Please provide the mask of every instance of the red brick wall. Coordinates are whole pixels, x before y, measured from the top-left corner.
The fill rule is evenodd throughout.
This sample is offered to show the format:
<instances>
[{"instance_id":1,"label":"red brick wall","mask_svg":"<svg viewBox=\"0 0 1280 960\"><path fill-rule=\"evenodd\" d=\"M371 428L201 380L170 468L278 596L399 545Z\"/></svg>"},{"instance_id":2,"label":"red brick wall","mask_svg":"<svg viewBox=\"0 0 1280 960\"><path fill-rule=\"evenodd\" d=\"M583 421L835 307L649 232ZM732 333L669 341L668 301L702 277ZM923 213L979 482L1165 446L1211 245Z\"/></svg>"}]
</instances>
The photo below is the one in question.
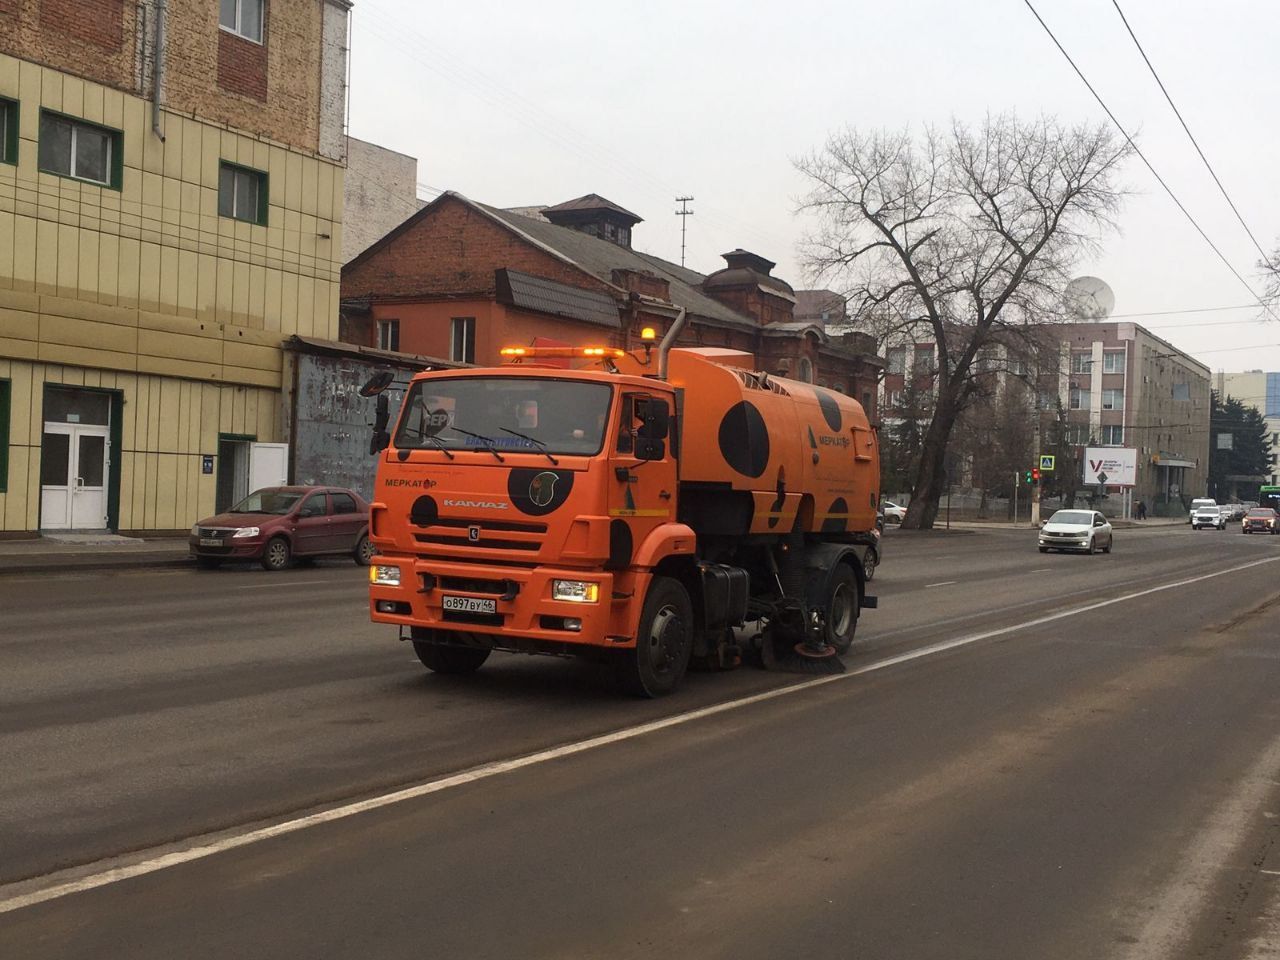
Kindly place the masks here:
<instances>
[{"instance_id":1,"label":"red brick wall","mask_svg":"<svg viewBox=\"0 0 1280 960\"><path fill-rule=\"evenodd\" d=\"M218 86L224 90L266 102L268 89L268 75L267 42L269 27L269 16L264 13L263 43L260 44L220 29L218 36Z\"/></svg>"},{"instance_id":2,"label":"red brick wall","mask_svg":"<svg viewBox=\"0 0 1280 960\"><path fill-rule=\"evenodd\" d=\"M0 15L16 15L18 11L19 0L0 0Z\"/></svg>"},{"instance_id":3,"label":"red brick wall","mask_svg":"<svg viewBox=\"0 0 1280 960\"><path fill-rule=\"evenodd\" d=\"M478 211L449 196L386 245L347 265L342 272L341 290L343 298L368 296L413 296L427 294L493 294L495 269L505 267L586 289L606 292L609 288L594 277L528 244Z\"/></svg>"},{"instance_id":4,"label":"red brick wall","mask_svg":"<svg viewBox=\"0 0 1280 960\"><path fill-rule=\"evenodd\" d=\"M124 0L40 0L40 19L43 26L58 30L78 39L110 51L119 51L123 41Z\"/></svg>"}]
</instances>

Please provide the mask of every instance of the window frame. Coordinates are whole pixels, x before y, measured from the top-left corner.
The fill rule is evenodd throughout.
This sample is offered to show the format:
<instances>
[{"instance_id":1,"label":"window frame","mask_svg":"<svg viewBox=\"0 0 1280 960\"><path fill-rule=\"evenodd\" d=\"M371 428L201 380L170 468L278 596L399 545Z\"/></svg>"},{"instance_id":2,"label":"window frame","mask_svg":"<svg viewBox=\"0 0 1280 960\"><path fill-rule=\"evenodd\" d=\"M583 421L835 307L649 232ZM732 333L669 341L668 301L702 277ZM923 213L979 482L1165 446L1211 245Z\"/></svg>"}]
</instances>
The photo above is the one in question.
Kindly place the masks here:
<instances>
[{"instance_id":1,"label":"window frame","mask_svg":"<svg viewBox=\"0 0 1280 960\"><path fill-rule=\"evenodd\" d=\"M890 347L886 352L886 373L893 375L905 375L907 351L905 347Z\"/></svg>"},{"instance_id":2,"label":"window frame","mask_svg":"<svg viewBox=\"0 0 1280 960\"><path fill-rule=\"evenodd\" d=\"M1124 428L1122 424L1103 424L1101 428L1102 432L1102 446L1123 446L1124 442ZM1114 436L1114 431L1119 431L1119 437L1117 440Z\"/></svg>"},{"instance_id":3,"label":"window frame","mask_svg":"<svg viewBox=\"0 0 1280 960\"><path fill-rule=\"evenodd\" d=\"M265 45L265 24L267 13L267 0L259 0L258 35L255 39L255 37L243 32L243 10L244 0L232 0L235 8L235 25L228 25L222 22L221 3L219 13L219 29L245 40L260 45Z\"/></svg>"},{"instance_id":4,"label":"window frame","mask_svg":"<svg viewBox=\"0 0 1280 960\"><path fill-rule=\"evenodd\" d=\"M1101 391L1102 397L1101 402L1102 406L1101 409L1105 411L1123 410L1124 406L1124 393L1123 389L1117 388L1106 388ZM1107 399L1110 394L1110 401Z\"/></svg>"},{"instance_id":5,"label":"window frame","mask_svg":"<svg viewBox=\"0 0 1280 960\"><path fill-rule=\"evenodd\" d=\"M1092 370L1093 362L1092 352L1073 351L1071 356L1069 373L1077 375L1084 374L1091 374Z\"/></svg>"},{"instance_id":6,"label":"window frame","mask_svg":"<svg viewBox=\"0 0 1280 960\"><path fill-rule=\"evenodd\" d=\"M1123 350L1112 350L1103 352L1103 374L1125 374L1125 359L1126 355ZM1109 360L1117 361L1114 364L1108 365Z\"/></svg>"},{"instance_id":7,"label":"window frame","mask_svg":"<svg viewBox=\"0 0 1280 960\"><path fill-rule=\"evenodd\" d=\"M0 134L0 163L5 163L17 165L18 161L19 139L19 116L20 106L17 100L6 97L0 96L0 118L3 118L3 130Z\"/></svg>"},{"instance_id":8,"label":"window frame","mask_svg":"<svg viewBox=\"0 0 1280 960\"><path fill-rule=\"evenodd\" d=\"M7 486L9 462L10 422L12 414L12 381L7 379L0 379L0 493L7 493Z\"/></svg>"},{"instance_id":9,"label":"window frame","mask_svg":"<svg viewBox=\"0 0 1280 960\"><path fill-rule=\"evenodd\" d=\"M330 515L335 516L348 516L357 515L361 513L359 505L352 495L345 491L340 491L330 490L328 492L330 508ZM339 498L343 499L350 502L352 509L348 510L338 510Z\"/></svg>"},{"instance_id":10,"label":"window frame","mask_svg":"<svg viewBox=\"0 0 1280 960\"><path fill-rule=\"evenodd\" d=\"M219 159L218 205L218 216L240 222L264 227L268 225L269 207L269 173L231 161ZM234 178L238 175L249 175L257 181L258 194L254 218L238 216L235 212L236 191ZM222 212L222 179L224 169L230 171L233 179L231 189L232 213L228 214Z\"/></svg>"},{"instance_id":11,"label":"window frame","mask_svg":"<svg viewBox=\"0 0 1280 960\"><path fill-rule=\"evenodd\" d=\"M400 328L400 318L388 318L377 320L378 349L394 352L399 352ZM394 333L393 337L386 337L387 332ZM394 345L389 345L389 340L394 340Z\"/></svg>"},{"instance_id":12,"label":"window frame","mask_svg":"<svg viewBox=\"0 0 1280 960\"><path fill-rule=\"evenodd\" d=\"M108 126L54 110L42 108L40 112L37 146L37 168L39 172L89 185L118 191L122 190L123 168L123 131ZM76 131L77 127L85 127L106 134L108 143L107 170L108 181L101 181L78 175L74 172L76 152ZM44 122L47 117L68 122L73 129L70 144L70 174L46 168L41 163L40 148L44 142Z\"/></svg>"},{"instance_id":13,"label":"window frame","mask_svg":"<svg viewBox=\"0 0 1280 960\"><path fill-rule=\"evenodd\" d=\"M1070 388L1068 398L1068 409L1075 410L1087 410L1091 409L1091 390L1073 386Z\"/></svg>"},{"instance_id":14,"label":"window frame","mask_svg":"<svg viewBox=\"0 0 1280 960\"><path fill-rule=\"evenodd\" d=\"M450 358L452 362L474 364L476 353L476 317L451 317ZM462 324L462 356L459 356L459 324ZM466 357L468 342L470 347L470 360Z\"/></svg>"}]
</instances>

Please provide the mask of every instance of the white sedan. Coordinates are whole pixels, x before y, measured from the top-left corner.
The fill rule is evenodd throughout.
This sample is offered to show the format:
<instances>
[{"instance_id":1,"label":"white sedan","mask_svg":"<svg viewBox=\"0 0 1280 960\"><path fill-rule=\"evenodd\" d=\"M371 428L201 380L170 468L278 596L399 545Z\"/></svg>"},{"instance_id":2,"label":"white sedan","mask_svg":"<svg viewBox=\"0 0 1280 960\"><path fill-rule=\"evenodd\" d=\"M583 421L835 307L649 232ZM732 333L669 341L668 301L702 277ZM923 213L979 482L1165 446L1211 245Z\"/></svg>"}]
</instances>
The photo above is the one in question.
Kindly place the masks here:
<instances>
[{"instance_id":1,"label":"white sedan","mask_svg":"<svg viewBox=\"0 0 1280 960\"><path fill-rule=\"evenodd\" d=\"M881 511L884 517L886 523L901 523L905 517L907 511L906 508L887 500L881 502Z\"/></svg>"},{"instance_id":2,"label":"white sedan","mask_svg":"<svg viewBox=\"0 0 1280 960\"><path fill-rule=\"evenodd\" d=\"M1083 551L1092 554L1100 549L1106 553L1111 553L1113 545L1113 535L1112 526L1102 514L1096 511L1068 509L1057 511L1043 524L1039 533L1039 551L1046 554L1050 549Z\"/></svg>"}]
</instances>

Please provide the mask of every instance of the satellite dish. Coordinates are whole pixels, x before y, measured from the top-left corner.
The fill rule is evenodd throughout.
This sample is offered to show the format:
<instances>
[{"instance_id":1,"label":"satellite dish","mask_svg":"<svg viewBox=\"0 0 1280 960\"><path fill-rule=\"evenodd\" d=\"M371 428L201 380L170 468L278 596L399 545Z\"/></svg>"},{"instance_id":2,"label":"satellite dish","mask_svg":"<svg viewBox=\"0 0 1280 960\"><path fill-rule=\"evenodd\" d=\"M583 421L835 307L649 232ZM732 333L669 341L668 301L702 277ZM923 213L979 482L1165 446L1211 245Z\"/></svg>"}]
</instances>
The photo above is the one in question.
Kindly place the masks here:
<instances>
[{"instance_id":1,"label":"satellite dish","mask_svg":"<svg viewBox=\"0 0 1280 960\"><path fill-rule=\"evenodd\" d=\"M1104 321L1113 311L1115 304L1115 295L1107 283L1099 278L1091 276L1082 276L1070 281L1065 290L1065 300L1068 311L1079 320Z\"/></svg>"}]
</instances>

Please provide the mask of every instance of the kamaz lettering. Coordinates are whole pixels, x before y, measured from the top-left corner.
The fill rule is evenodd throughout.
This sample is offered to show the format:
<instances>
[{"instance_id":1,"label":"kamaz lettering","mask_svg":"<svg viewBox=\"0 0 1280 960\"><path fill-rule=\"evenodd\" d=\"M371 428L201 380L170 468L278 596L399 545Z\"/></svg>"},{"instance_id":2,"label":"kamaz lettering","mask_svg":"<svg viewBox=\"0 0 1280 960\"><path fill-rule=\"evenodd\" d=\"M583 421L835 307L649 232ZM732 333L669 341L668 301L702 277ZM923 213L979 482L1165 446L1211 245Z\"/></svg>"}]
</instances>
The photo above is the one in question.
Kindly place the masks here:
<instances>
[{"instance_id":1,"label":"kamaz lettering","mask_svg":"<svg viewBox=\"0 0 1280 960\"><path fill-rule=\"evenodd\" d=\"M488 501L458 500L446 499L442 502L445 506L452 507L476 509L497 509L504 510L509 508L509 504L504 502Z\"/></svg>"}]
</instances>

